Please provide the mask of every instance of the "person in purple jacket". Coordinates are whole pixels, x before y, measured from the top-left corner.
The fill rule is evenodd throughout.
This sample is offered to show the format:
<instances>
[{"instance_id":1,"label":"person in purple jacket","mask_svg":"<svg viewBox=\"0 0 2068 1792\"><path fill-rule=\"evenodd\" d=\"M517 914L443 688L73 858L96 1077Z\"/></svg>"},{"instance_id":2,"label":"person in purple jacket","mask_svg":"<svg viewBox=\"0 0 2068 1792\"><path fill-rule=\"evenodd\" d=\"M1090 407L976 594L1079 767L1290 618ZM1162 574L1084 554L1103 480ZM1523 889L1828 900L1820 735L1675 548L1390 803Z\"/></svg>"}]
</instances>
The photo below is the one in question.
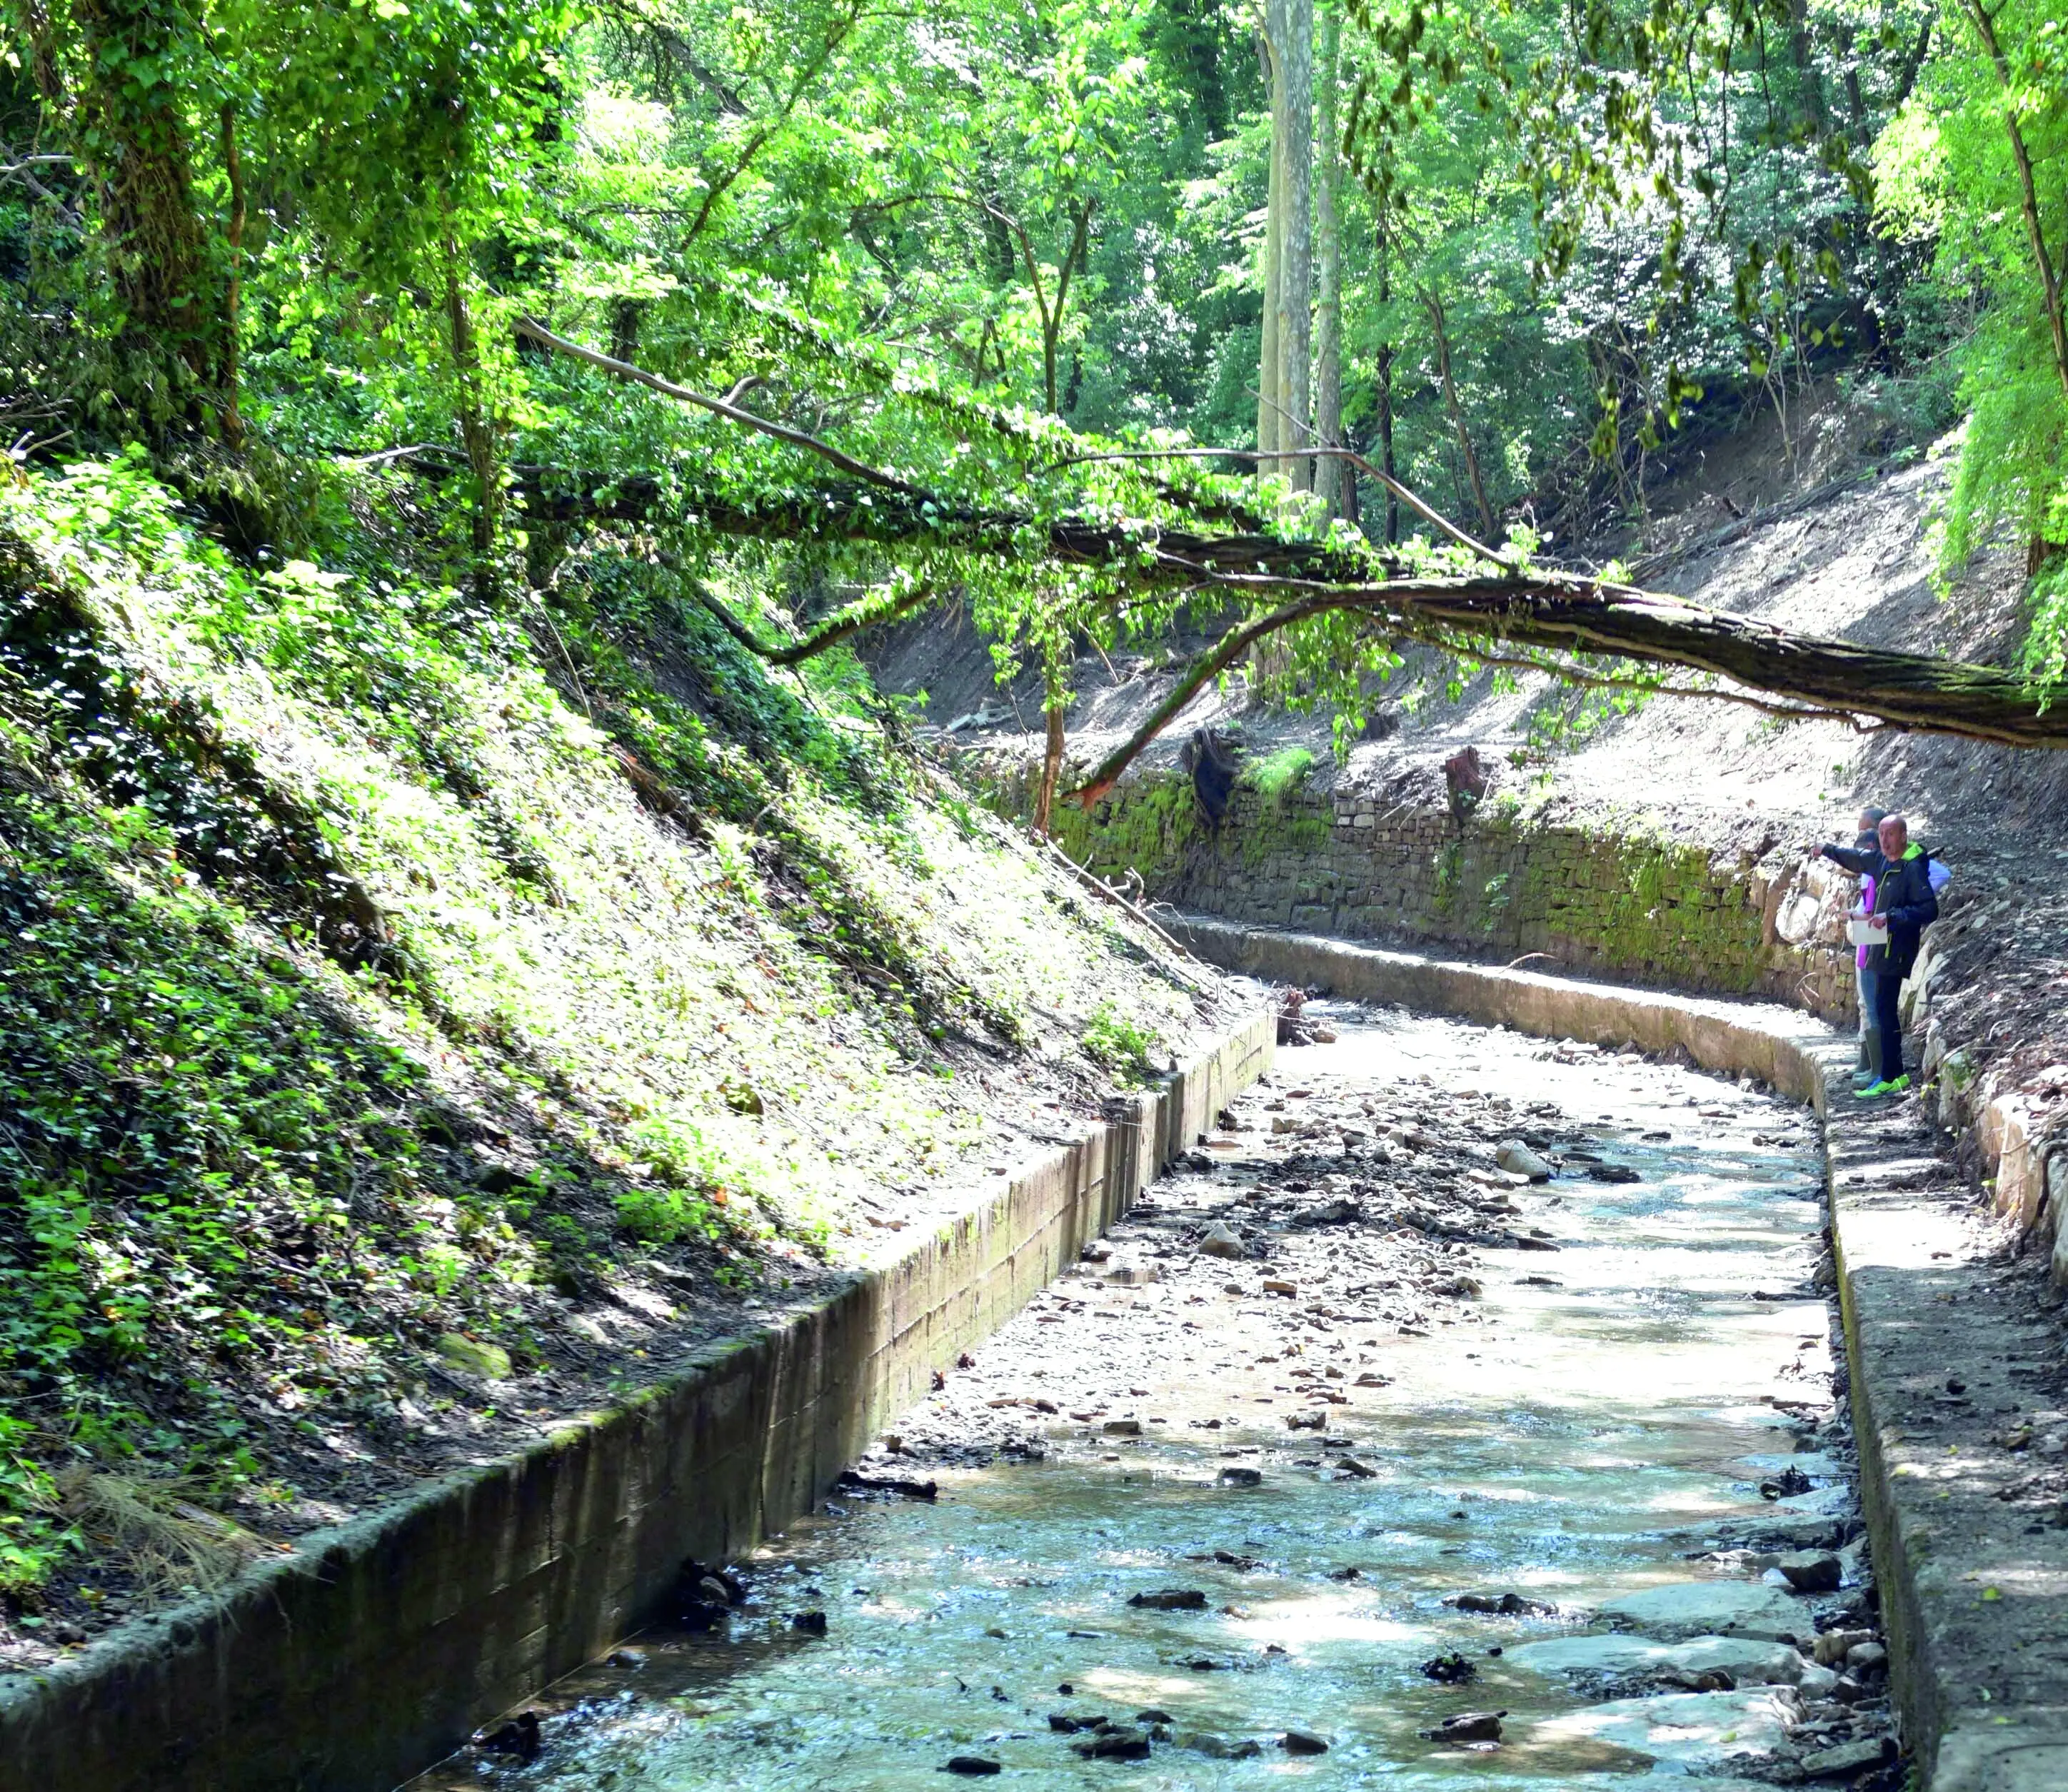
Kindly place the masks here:
<instances>
[{"instance_id":1,"label":"person in purple jacket","mask_svg":"<svg viewBox=\"0 0 2068 1792\"><path fill-rule=\"evenodd\" d=\"M1882 1079L1880 1045L1875 998L1875 973L1870 965L1871 946L1862 944L1856 949L1856 985L1858 1004L1858 1059L1853 1079L1856 1087L1866 1087ZM1879 827L1887 811L1871 806L1860 811L1854 851L1863 852L1876 850L1879 844ZM1874 878L1863 876L1859 889L1859 906L1864 912L1872 913L1875 897Z\"/></svg>"}]
</instances>

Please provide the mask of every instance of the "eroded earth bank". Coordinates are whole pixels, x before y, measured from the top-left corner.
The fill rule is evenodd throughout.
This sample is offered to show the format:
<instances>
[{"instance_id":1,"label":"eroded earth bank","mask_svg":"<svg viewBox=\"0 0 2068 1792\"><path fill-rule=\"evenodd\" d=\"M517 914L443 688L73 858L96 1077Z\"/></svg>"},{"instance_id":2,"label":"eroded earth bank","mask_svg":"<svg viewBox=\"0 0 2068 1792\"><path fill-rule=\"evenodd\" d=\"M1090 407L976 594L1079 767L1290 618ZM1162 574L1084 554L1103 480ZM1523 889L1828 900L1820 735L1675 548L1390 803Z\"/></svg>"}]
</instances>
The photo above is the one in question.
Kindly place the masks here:
<instances>
[{"instance_id":1,"label":"eroded earth bank","mask_svg":"<svg viewBox=\"0 0 2068 1792\"><path fill-rule=\"evenodd\" d=\"M685 1569L681 1622L564 1684L421 1782L432 1788L911 1787L947 1771L1051 1786L1238 1786L1292 1778L1322 1784L1627 1786L1634 1774L1886 1788L1901 1784L1842 1386L1835 1388L1820 1162L1809 1111L1674 1064L1382 1010L1309 1004L1323 1038L1282 1050L1276 1071L1084 1262L907 1413L832 1499L746 1562Z\"/></svg>"}]
</instances>

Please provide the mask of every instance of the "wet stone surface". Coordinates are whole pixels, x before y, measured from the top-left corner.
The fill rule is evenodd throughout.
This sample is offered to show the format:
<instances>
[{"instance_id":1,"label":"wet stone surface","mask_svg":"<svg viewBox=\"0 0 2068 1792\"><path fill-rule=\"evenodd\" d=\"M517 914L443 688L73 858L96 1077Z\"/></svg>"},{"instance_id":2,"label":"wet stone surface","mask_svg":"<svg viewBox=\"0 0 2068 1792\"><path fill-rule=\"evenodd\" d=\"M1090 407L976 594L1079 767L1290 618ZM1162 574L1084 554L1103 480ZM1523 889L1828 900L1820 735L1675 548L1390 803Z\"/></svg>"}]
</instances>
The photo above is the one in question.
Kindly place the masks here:
<instances>
[{"instance_id":1,"label":"wet stone surface","mask_svg":"<svg viewBox=\"0 0 2068 1792\"><path fill-rule=\"evenodd\" d=\"M876 1790L938 1783L941 1772L1056 1786L1240 1787L1272 1783L1595 1786L1694 1773L1712 1783L1897 1786L1879 1623L1858 1522L1850 1428L1833 1393L1832 1313L1816 1281L1824 1220L1811 1117L1764 1094L1663 1063L1390 1011L1312 1003L1334 1041L1292 1050L1177 1174L889 1433L820 1510L733 1571L739 1597L720 1601L701 1566L684 1596L694 1626L660 1630L539 1699L536 1752L466 1750L421 1785L641 1792L737 1786Z\"/></svg>"}]
</instances>

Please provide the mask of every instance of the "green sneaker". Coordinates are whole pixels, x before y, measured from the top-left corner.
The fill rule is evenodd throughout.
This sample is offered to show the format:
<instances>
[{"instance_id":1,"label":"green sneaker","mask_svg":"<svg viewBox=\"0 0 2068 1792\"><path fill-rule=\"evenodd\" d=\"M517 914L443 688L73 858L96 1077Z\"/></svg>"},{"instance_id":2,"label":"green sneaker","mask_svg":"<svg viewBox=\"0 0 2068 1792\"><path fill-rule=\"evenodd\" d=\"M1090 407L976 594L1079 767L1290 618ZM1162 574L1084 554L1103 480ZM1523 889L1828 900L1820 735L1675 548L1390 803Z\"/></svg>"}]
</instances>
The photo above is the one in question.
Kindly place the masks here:
<instances>
[{"instance_id":1,"label":"green sneaker","mask_svg":"<svg viewBox=\"0 0 2068 1792\"><path fill-rule=\"evenodd\" d=\"M1872 1099L1902 1093L1908 1090L1911 1081L1907 1073L1893 1079L1885 1079L1854 1091L1855 1099Z\"/></svg>"}]
</instances>

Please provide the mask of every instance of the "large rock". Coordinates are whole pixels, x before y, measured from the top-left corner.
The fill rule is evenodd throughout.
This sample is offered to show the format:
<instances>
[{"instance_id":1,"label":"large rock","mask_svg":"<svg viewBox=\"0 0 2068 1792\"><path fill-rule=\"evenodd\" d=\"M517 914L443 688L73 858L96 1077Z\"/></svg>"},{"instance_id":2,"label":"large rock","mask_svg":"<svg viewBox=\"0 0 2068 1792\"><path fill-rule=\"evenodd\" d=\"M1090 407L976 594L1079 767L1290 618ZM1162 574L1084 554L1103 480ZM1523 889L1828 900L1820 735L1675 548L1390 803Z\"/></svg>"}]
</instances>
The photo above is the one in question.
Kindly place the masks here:
<instances>
[{"instance_id":1,"label":"large rock","mask_svg":"<svg viewBox=\"0 0 2068 1792\"><path fill-rule=\"evenodd\" d=\"M1505 1171L1527 1176L1533 1181L1544 1181L1550 1179L1553 1172L1550 1164L1517 1138L1502 1140L1497 1148L1496 1160L1498 1167Z\"/></svg>"},{"instance_id":2,"label":"large rock","mask_svg":"<svg viewBox=\"0 0 2068 1792\"><path fill-rule=\"evenodd\" d=\"M1529 1741L1537 1750L1586 1741L1630 1751L1667 1766L1707 1766L1732 1756L1768 1757L1779 1753L1802 1709L1792 1689L1771 1687L1727 1693L1687 1693L1616 1701L1540 1722L1529 1732Z\"/></svg>"},{"instance_id":3,"label":"large rock","mask_svg":"<svg viewBox=\"0 0 2068 1792\"><path fill-rule=\"evenodd\" d=\"M1557 1638L1509 1647L1504 1658L1509 1665L1541 1673L1587 1673L1614 1676L1675 1672L1693 1675L1720 1671L1741 1686L1773 1684L1801 1685L1808 1675L1821 1688L1836 1677L1827 1669L1819 1669L1792 1646L1753 1637L1698 1636L1680 1642L1665 1642L1628 1634L1614 1633Z\"/></svg>"},{"instance_id":4,"label":"large rock","mask_svg":"<svg viewBox=\"0 0 2068 1792\"><path fill-rule=\"evenodd\" d=\"M1216 1222L1210 1227L1196 1247L1199 1254L1222 1258L1243 1258L1248 1255L1247 1248L1240 1237L1225 1225Z\"/></svg>"},{"instance_id":5,"label":"large rock","mask_svg":"<svg viewBox=\"0 0 2068 1792\"><path fill-rule=\"evenodd\" d=\"M1600 1615L1655 1637L1675 1639L1714 1635L1790 1641L1814 1631L1812 1615L1789 1593L1753 1582L1697 1581L1644 1588L1602 1603Z\"/></svg>"}]
</instances>

